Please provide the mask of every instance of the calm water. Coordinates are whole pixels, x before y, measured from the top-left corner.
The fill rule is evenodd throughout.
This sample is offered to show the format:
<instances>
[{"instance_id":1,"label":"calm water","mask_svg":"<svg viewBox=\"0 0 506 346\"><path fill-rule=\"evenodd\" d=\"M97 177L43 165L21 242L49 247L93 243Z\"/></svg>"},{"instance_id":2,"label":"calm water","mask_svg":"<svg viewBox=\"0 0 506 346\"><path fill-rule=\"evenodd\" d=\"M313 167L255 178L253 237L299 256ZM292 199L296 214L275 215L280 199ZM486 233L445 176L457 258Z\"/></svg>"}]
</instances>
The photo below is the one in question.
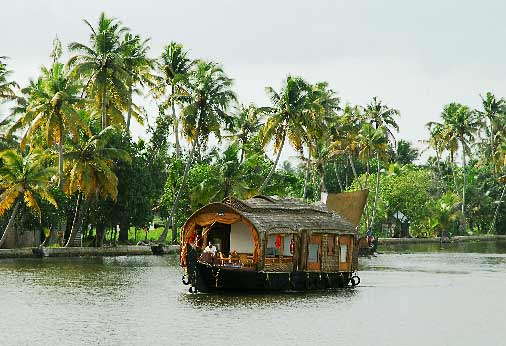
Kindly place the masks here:
<instances>
[{"instance_id":1,"label":"calm water","mask_svg":"<svg viewBox=\"0 0 506 346\"><path fill-rule=\"evenodd\" d=\"M292 293L271 295L190 295L180 281L181 274L176 257L84 258L64 259L48 258L39 260L25 259L0 261L0 345L218 345L223 346L270 345L506 345L506 331L504 321L506 309L506 242L470 244L450 247L440 250L438 246L421 246L392 249L383 248L384 253L377 257L360 261L362 285L357 288L317 294Z\"/></svg>"}]
</instances>

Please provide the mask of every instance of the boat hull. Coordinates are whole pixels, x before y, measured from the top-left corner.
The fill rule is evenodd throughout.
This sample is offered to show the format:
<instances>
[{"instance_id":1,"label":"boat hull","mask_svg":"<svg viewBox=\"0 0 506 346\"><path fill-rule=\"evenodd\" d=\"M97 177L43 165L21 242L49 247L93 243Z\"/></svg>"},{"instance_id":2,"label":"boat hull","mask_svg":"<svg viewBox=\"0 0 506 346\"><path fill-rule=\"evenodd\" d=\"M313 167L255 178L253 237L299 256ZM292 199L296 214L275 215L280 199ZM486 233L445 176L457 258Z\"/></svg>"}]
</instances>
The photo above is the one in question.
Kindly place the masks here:
<instances>
[{"instance_id":1,"label":"boat hull","mask_svg":"<svg viewBox=\"0 0 506 346\"><path fill-rule=\"evenodd\" d=\"M188 283L192 286L192 291L208 292L219 291L243 291L247 292L278 291L302 291L323 290L347 287L350 283L351 273L298 272L269 272L229 268L222 266L215 266L207 263L197 262L193 272L188 273L190 279Z\"/></svg>"}]
</instances>

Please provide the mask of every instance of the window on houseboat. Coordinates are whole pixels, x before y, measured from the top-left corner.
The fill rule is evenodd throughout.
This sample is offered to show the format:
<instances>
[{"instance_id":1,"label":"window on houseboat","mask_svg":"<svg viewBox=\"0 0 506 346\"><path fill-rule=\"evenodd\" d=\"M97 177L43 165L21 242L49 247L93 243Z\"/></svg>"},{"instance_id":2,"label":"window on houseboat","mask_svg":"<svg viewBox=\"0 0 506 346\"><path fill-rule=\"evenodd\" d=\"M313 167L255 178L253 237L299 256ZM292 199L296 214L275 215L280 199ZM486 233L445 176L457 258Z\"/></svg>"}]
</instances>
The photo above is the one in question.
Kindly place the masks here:
<instances>
[{"instance_id":1,"label":"window on houseboat","mask_svg":"<svg viewBox=\"0 0 506 346\"><path fill-rule=\"evenodd\" d=\"M310 243L308 249L308 262L315 262L313 263L319 262L319 244L316 244Z\"/></svg>"},{"instance_id":2,"label":"window on houseboat","mask_svg":"<svg viewBox=\"0 0 506 346\"><path fill-rule=\"evenodd\" d=\"M268 236L268 241L266 251L266 257L277 257L281 256L285 257L289 257L293 256L290 250L290 245L293 239L293 235L281 234L272 234Z\"/></svg>"},{"instance_id":3,"label":"window on houseboat","mask_svg":"<svg viewBox=\"0 0 506 346\"><path fill-rule=\"evenodd\" d=\"M341 244L340 247L340 262L344 263L347 262L347 255L348 249L347 251L348 246L345 244Z\"/></svg>"}]
</instances>

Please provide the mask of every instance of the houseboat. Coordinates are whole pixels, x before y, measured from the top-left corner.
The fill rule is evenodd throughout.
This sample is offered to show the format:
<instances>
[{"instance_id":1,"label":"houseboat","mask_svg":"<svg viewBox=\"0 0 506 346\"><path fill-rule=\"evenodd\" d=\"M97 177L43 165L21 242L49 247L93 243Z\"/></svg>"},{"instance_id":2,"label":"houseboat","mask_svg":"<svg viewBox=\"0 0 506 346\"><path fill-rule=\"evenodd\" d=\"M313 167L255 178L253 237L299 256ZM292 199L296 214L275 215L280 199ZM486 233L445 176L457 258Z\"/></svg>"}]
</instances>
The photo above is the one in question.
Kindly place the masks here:
<instances>
[{"instance_id":1,"label":"houseboat","mask_svg":"<svg viewBox=\"0 0 506 346\"><path fill-rule=\"evenodd\" d=\"M246 200L227 197L220 203L211 203L198 210L188 219L183 227L181 237L181 265L185 270L182 283L190 285L189 292L236 291L248 291L321 290L359 284L360 280L356 273L358 262L358 225L367 195L367 191L360 191L353 194L327 196L323 204L309 204L297 199L284 199L260 195Z\"/></svg>"}]
</instances>

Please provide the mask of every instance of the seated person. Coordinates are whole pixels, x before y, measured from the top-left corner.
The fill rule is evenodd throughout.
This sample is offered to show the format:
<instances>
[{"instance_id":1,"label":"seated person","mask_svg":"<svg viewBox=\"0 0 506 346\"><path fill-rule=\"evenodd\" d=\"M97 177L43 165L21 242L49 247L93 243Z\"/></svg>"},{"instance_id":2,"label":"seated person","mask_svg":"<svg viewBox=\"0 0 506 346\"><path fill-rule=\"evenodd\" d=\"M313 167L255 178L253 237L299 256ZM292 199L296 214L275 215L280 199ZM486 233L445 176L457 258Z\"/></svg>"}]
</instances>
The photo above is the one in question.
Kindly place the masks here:
<instances>
[{"instance_id":1,"label":"seated person","mask_svg":"<svg viewBox=\"0 0 506 346\"><path fill-rule=\"evenodd\" d=\"M213 245L211 241L209 241L209 243L204 250L204 253L211 253L212 256L215 256L217 251L216 247Z\"/></svg>"}]
</instances>

